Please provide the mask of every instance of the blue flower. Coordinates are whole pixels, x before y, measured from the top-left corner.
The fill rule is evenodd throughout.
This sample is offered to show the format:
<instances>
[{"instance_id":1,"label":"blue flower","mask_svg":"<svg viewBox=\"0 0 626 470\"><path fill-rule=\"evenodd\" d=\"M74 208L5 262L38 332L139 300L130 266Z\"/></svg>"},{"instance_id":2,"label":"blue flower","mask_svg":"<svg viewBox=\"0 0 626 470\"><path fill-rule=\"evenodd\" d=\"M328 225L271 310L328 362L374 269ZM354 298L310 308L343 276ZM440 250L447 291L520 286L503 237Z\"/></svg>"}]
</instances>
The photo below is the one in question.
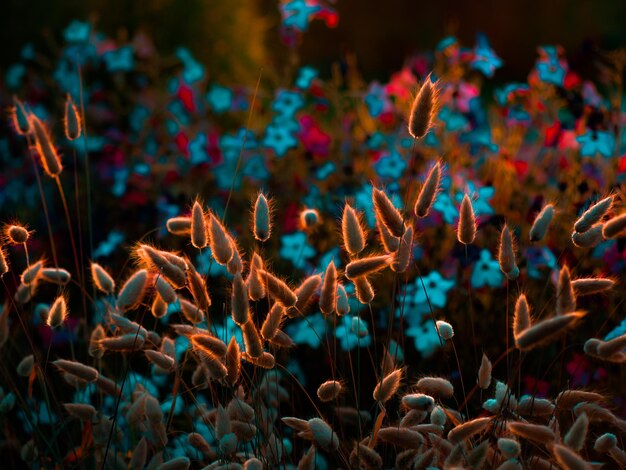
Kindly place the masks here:
<instances>
[{"instance_id":1,"label":"blue flower","mask_svg":"<svg viewBox=\"0 0 626 470\"><path fill-rule=\"evenodd\" d=\"M291 261L294 266L299 269L305 268L306 260L316 256L316 250L307 242L307 235L303 232L295 232L292 234L281 236L281 246L279 254L284 259Z\"/></svg>"},{"instance_id":2,"label":"blue flower","mask_svg":"<svg viewBox=\"0 0 626 470\"><path fill-rule=\"evenodd\" d=\"M323 181L336 171L336 166L334 162L328 161L323 165L316 170L316 178L321 181Z\"/></svg>"},{"instance_id":3,"label":"blue flower","mask_svg":"<svg viewBox=\"0 0 626 470\"><path fill-rule=\"evenodd\" d=\"M195 165L198 164L203 163L208 161L207 143L207 139L205 133L199 133L189 144L190 160L191 164Z\"/></svg>"},{"instance_id":4,"label":"blue flower","mask_svg":"<svg viewBox=\"0 0 626 470\"><path fill-rule=\"evenodd\" d=\"M393 149L391 151L383 155L375 164L375 170L380 177L387 177L395 179L400 178L407 165L406 161L401 156L399 152Z\"/></svg>"},{"instance_id":5,"label":"blue flower","mask_svg":"<svg viewBox=\"0 0 626 470\"><path fill-rule=\"evenodd\" d=\"M567 72L567 63L559 58L559 56L557 48L553 46L544 46L540 48L541 58L537 60L536 67L540 79L546 83L550 83L555 85L562 86Z\"/></svg>"},{"instance_id":6,"label":"blue flower","mask_svg":"<svg viewBox=\"0 0 626 470\"><path fill-rule=\"evenodd\" d=\"M416 350L418 351L425 357L431 356L442 344L434 324L431 320L427 320L420 325L415 325L405 330L405 336L413 338Z\"/></svg>"},{"instance_id":7,"label":"blue flower","mask_svg":"<svg viewBox=\"0 0 626 470\"><path fill-rule=\"evenodd\" d=\"M542 276L540 269L546 267L552 270L557 270L558 268L556 257L551 250L545 247L540 248L536 247L530 247L525 250L524 256L527 261L527 275L534 279L540 279Z\"/></svg>"},{"instance_id":8,"label":"blue flower","mask_svg":"<svg viewBox=\"0 0 626 470\"><path fill-rule=\"evenodd\" d=\"M345 351L349 351L357 347L367 347L371 345L372 339L368 332L367 323L366 321L358 317L353 317L349 315L341 316L335 331L335 337L340 343L341 348Z\"/></svg>"},{"instance_id":9,"label":"blue flower","mask_svg":"<svg viewBox=\"0 0 626 470\"><path fill-rule=\"evenodd\" d=\"M303 90L309 89L311 85L313 80L317 77L319 71L309 66L305 66L300 68L298 76L295 83L296 87Z\"/></svg>"},{"instance_id":10,"label":"blue flower","mask_svg":"<svg viewBox=\"0 0 626 470\"><path fill-rule=\"evenodd\" d=\"M444 38L436 45L436 50L440 52L443 51L449 47L458 44L458 43L457 39L453 36L448 36Z\"/></svg>"},{"instance_id":11,"label":"blue flower","mask_svg":"<svg viewBox=\"0 0 626 470\"><path fill-rule=\"evenodd\" d=\"M254 180L261 181L266 180L269 176L269 172L266 165L265 159L263 155L255 155L251 157L246 159L244 163L241 171L242 175L250 178Z\"/></svg>"},{"instance_id":12,"label":"blue flower","mask_svg":"<svg viewBox=\"0 0 626 470\"><path fill-rule=\"evenodd\" d=\"M93 253L93 258L108 256L114 251L115 251L124 239L124 235L120 232L113 229L109 234L107 239L99 244L96 248Z\"/></svg>"},{"instance_id":13,"label":"blue flower","mask_svg":"<svg viewBox=\"0 0 626 470\"><path fill-rule=\"evenodd\" d=\"M146 107L141 105L137 105L129 115L129 119L130 125L133 131L138 134L142 129L146 121L150 116L150 110Z\"/></svg>"},{"instance_id":14,"label":"blue flower","mask_svg":"<svg viewBox=\"0 0 626 470\"><path fill-rule=\"evenodd\" d=\"M444 192L440 192L437 197L433 205L433 209L441 214L445 223L450 224L454 223L458 216L458 210L452 199L448 193Z\"/></svg>"},{"instance_id":15,"label":"blue flower","mask_svg":"<svg viewBox=\"0 0 626 470\"><path fill-rule=\"evenodd\" d=\"M384 110L387 102L384 88L377 82L372 82L369 88L369 90L364 99L366 105L371 116L375 118L379 116Z\"/></svg>"},{"instance_id":16,"label":"blue flower","mask_svg":"<svg viewBox=\"0 0 626 470\"><path fill-rule=\"evenodd\" d=\"M445 126L448 131L453 132L464 129L468 126L469 122L465 116L461 113L457 111L453 110L448 106L443 106L438 114L438 118L444 122Z\"/></svg>"},{"instance_id":17,"label":"blue flower","mask_svg":"<svg viewBox=\"0 0 626 470\"><path fill-rule=\"evenodd\" d=\"M477 190L474 182L468 180L466 192L457 191L455 195L456 201L460 204L462 201L465 194L468 194L472 200L472 206L476 216L490 215L494 214L494 210L489 204L489 200L491 200L495 193L495 189L490 186L486 186Z\"/></svg>"},{"instance_id":18,"label":"blue flower","mask_svg":"<svg viewBox=\"0 0 626 470\"><path fill-rule=\"evenodd\" d=\"M492 137L490 129L486 127L482 128L477 128L466 134L461 135L460 141L470 143L474 147L487 147L491 152L495 152L498 150L498 146L492 142Z\"/></svg>"},{"instance_id":19,"label":"blue flower","mask_svg":"<svg viewBox=\"0 0 626 470\"><path fill-rule=\"evenodd\" d=\"M321 6L308 4L305 0L291 0L282 7L284 14L283 23L285 26L293 28L300 31L306 31L311 16L321 10Z\"/></svg>"},{"instance_id":20,"label":"blue flower","mask_svg":"<svg viewBox=\"0 0 626 470\"><path fill-rule=\"evenodd\" d=\"M206 100L213 110L213 111L217 113L221 113L229 110L232 104L233 98L233 91L229 88L214 84L209 91L206 96Z\"/></svg>"},{"instance_id":21,"label":"blue flower","mask_svg":"<svg viewBox=\"0 0 626 470\"><path fill-rule=\"evenodd\" d=\"M319 312L312 315L308 315L301 320L297 320L290 324L286 328L286 332L297 345L304 345L305 344L315 349L318 349L326 334L327 328L326 320L322 314Z\"/></svg>"},{"instance_id":22,"label":"blue flower","mask_svg":"<svg viewBox=\"0 0 626 470\"><path fill-rule=\"evenodd\" d=\"M61 59L56 67L54 74L55 79L63 91L69 93L74 97L80 97L80 80L77 74L75 67L71 64L69 60Z\"/></svg>"},{"instance_id":23,"label":"blue flower","mask_svg":"<svg viewBox=\"0 0 626 470\"><path fill-rule=\"evenodd\" d=\"M299 91L280 90L272 104L272 110L276 112L280 118L287 119L292 119L297 111L304 105L304 99Z\"/></svg>"},{"instance_id":24,"label":"blue flower","mask_svg":"<svg viewBox=\"0 0 626 470\"><path fill-rule=\"evenodd\" d=\"M480 259L475 264L473 268L470 281L473 288L480 288L486 286L497 287L501 286L504 279L498 261L493 258L489 250L483 249L480 254Z\"/></svg>"},{"instance_id":25,"label":"blue flower","mask_svg":"<svg viewBox=\"0 0 626 470\"><path fill-rule=\"evenodd\" d=\"M455 284L455 280L448 280L442 277L440 273L436 271L432 271L425 277L419 277L415 280L417 287L414 299L417 304L424 303L429 301L433 308L440 308L445 307L447 300L447 294L449 290L453 288Z\"/></svg>"},{"instance_id":26,"label":"blue flower","mask_svg":"<svg viewBox=\"0 0 626 470\"><path fill-rule=\"evenodd\" d=\"M582 156L588 156L592 157L599 153L606 158L610 158L613 154L615 146L615 137L613 133L605 131L597 131L589 130L588 132L575 138L581 146L580 152Z\"/></svg>"},{"instance_id":27,"label":"blue flower","mask_svg":"<svg viewBox=\"0 0 626 470\"><path fill-rule=\"evenodd\" d=\"M225 161L236 161L238 158L243 145L245 129L241 128L236 135L226 134L221 136L219 140L219 146ZM245 141L245 149L247 150L255 148L257 144L254 133L248 129Z\"/></svg>"},{"instance_id":28,"label":"blue flower","mask_svg":"<svg viewBox=\"0 0 626 470\"><path fill-rule=\"evenodd\" d=\"M134 65L133 50L131 46L124 46L104 53L102 57L109 72L125 71L129 71L133 69Z\"/></svg>"},{"instance_id":29,"label":"blue flower","mask_svg":"<svg viewBox=\"0 0 626 470\"><path fill-rule=\"evenodd\" d=\"M524 83L507 83L504 87L496 89L494 93L497 101L501 106L505 106L508 102L512 95L516 94L514 93L526 92L530 89L528 85Z\"/></svg>"},{"instance_id":30,"label":"blue flower","mask_svg":"<svg viewBox=\"0 0 626 470\"><path fill-rule=\"evenodd\" d=\"M502 67L502 60L498 57L490 46L486 36L483 34L479 34L477 38L477 43L474 49L474 56L471 62L471 68L478 70L486 76L488 77L492 77L496 69Z\"/></svg>"},{"instance_id":31,"label":"blue flower","mask_svg":"<svg viewBox=\"0 0 626 470\"><path fill-rule=\"evenodd\" d=\"M89 23L83 22L77 20L73 20L64 31L63 34L65 41L69 43L79 43L88 41L91 30L91 26Z\"/></svg>"},{"instance_id":32,"label":"blue flower","mask_svg":"<svg viewBox=\"0 0 626 470\"><path fill-rule=\"evenodd\" d=\"M176 50L176 55L183 64L183 70L182 75L183 79L187 84L191 84L204 78L205 74L204 66L195 60L188 49L181 47Z\"/></svg>"},{"instance_id":33,"label":"blue flower","mask_svg":"<svg viewBox=\"0 0 626 470\"><path fill-rule=\"evenodd\" d=\"M14 64L8 67L5 76L5 81L8 87L12 89L18 88L21 84L21 82L25 74L26 70L25 65L17 63L19 64Z\"/></svg>"},{"instance_id":34,"label":"blue flower","mask_svg":"<svg viewBox=\"0 0 626 470\"><path fill-rule=\"evenodd\" d=\"M295 148L298 142L292 131L288 127L276 122L272 122L266 129L266 134L263 140L264 145L272 149L277 157L283 157L290 148Z\"/></svg>"}]
</instances>

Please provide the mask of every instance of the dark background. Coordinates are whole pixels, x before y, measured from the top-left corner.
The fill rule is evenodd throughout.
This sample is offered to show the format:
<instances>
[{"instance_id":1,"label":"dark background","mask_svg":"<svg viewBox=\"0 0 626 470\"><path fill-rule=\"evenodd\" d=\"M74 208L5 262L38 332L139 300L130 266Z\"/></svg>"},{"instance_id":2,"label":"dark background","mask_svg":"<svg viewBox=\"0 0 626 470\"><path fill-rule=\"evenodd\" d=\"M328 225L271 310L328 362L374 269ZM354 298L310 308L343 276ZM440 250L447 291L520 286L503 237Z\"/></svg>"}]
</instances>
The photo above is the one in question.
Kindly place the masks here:
<instances>
[{"instance_id":1,"label":"dark background","mask_svg":"<svg viewBox=\"0 0 626 470\"><path fill-rule=\"evenodd\" d=\"M353 52L366 79L384 79L400 68L405 57L412 52L430 50L446 35L455 34L465 46L473 46L477 31L486 33L497 54L504 60L505 67L497 72L496 78L504 80L524 79L536 59L536 46L544 44L560 44L565 47L570 60L582 62L594 48L612 49L626 45L626 1L582 0L467 1L457 0L415 1L407 0L339 0L335 5L340 14L339 27L329 30L322 21L313 21L296 51L300 61L318 67L327 77L332 62L338 60L347 52ZM258 68L279 65L293 59L278 38L279 14L276 0L4 0L0 17L0 31L3 36L0 51L0 67L4 68L18 59L20 48L28 41L50 44L53 38L58 41L62 31L73 18L94 21L97 29L113 37L123 37L139 30L148 31L159 51L166 53L179 45L186 45L206 64L224 72L234 80L246 81L258 74ZM237 61L237 66L224 65L230 61Z\"/></svg>"}]
</instances>

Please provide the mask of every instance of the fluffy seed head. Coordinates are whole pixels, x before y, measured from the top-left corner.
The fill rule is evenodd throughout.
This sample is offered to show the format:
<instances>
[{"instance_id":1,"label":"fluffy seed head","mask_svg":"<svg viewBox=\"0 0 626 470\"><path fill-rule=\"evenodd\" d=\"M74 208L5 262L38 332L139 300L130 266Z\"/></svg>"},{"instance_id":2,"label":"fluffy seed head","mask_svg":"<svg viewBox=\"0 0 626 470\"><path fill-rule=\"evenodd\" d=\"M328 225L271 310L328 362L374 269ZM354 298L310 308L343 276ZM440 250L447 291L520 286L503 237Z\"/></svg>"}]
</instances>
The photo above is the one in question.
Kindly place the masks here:
<instances>
[{"instance_id":1,"label":"fluffy seed head","mask_svg":"<svg viewBox=\"0 0 626 470\"><path fill-rule=\"evenodd\" d=\"M605 453L611 450L616 447L617 443L617 439L615 435L611 433L606 433L598 437L594 445L594 450L599 451L597 452Z\"/></svg>"},{"instance_id":2,"label":"fluffy seed head","mask_svg":"<svg viewBox=\"0 0 626 470\"><path fill-rule=\"evenodd\" d=\"M522 333L515 337L516 346L523 351L527 351L548 342L564 332L578 321L586 312L573 312L562 315L559 315L539 322L523 331Z\"/></svg>"},{"instance_id":3,"label":"fluffy seed head","mask_svg":"<svg viewBox=\"0 0 626 470\"><path fill-rule=\"evenodd\" d=\"M450 431L449 432L447 437L450 442L454 444L457 444L486 429L490 423L492 418L488 417L484 417L482 418L477 418L457 426Z\"/></svg>"},{"instance_id":4,"label":"fluffy seed head","mask_svg":"<svg viewBox=\"0 0 626 470\"><path fill-rule=\"evenodd\" d=\"M416 139L423 138L427 133L431 127L437 112L438 106L438 100L439 92L437 82L433 83L429 74L425 80L413 102L410 114L408 126L408 130L411 136Z\"/></svg>"},{"instance_id":5,"label":"fluffy seed head","mask_svg":"<svg viewBox=\"0 0 626 470\"><path fill-rule=\"evenodd\" d=\"M394 396L398 389L402 378L403 370L401 369L396 369L384 377L376 386L373 393L373 398L378 401L383 402L383 403L387 401Z\"/></svg>"},{"instance_id":6,"label":"fluffy seed head","mask_svg":"<svg viewBox=\"0 0 626 470\"><path fill-rule=\"evenodd\" d=\"M557 315L574 311L576 308L576 299L572 284L571 283L571 277L569 269L565 264L560 271L557 287L557 291L556 296L557 296L556 311Z\"/></svg>"},{"instance_id":7,"label":"fluffy seed head","mask_svg":"<svg viewBox=\"0 0 626 470\"><path fill-rule=\"evenodd\" d=\"M529 232L529 238L531 242L536 242L542 240L545 236L547 232L549 226L554 215L554 206L551 204L546 204L539 213L536 217L533 223Z\"/></svg>"},{"instance_id":8,"label":"fluffy seed head","mask_svg":"<svg viewBox=\"0 0 626 470\"><path fill-rule=\"evenodd\" d=\"M44 125L36 116L31 114L29 120L34 133L35 141L35 147L44 170L47 175L54 178L62 172L63 167L60 158Z\"/></svg>"},{"instance_id":9,"label":"fluffy seed head","mask_svg":"<svg viewBox=\"0 0 626 470\"><path fill-rule=\"evenodd\" d=\"M71 274L66 270L62 268L43 268L40 275L42 279L48 282L62 286L67 284L71 279Z\"/></svg>"},{"instance_id":10,"label":"fluffy seed head","mask_svg":"<svg viewBox=\"0 0 626 470\"><path fill-rule=\"evenodd\" d=\"M454 389L451 383L446 379L438 377L424 377L419 379L416 385L418 389L427 394L437 398L448 398L453 396Z\"/></svg>"},{"instance_id":11,"label":"fluffy seed head","mask_svg":"<svg viewBox=\"0 0 626 470\"><path fill-rule=\"evenodd\" d=\"M177 297L175 292L173 288L165 278L156 274L155 279L155 288L158 294L165 303L170 304L175 302Z\"/></svg>"},{"instance_id":12,"label":"fluffy seed head","mask_svg":"<svg viewBox=\"0 0 626 470\"><path fill-rule=\"evenodd\" d=\"M52 362L54 365L63 371L69 374L79 378L87 382L94 382L98 379L99 375L98 371L95 369L79 362L61 359Z\"/></svg>"},{"instance_id":13,"label":"fluffy seed head","mask_svg":"<svg viewBox=\"0 0 626 470\"><path fill-rule=\"evenodd\" d=\"M509 459L518 457L521 451L521 447L518 441L508 438L499 438L497 442L498 447L501 452L505 458Z\"/></svg>"},{"instance_id":14,"label":"fluffy seed head","mask_svg":"<svg viewBox=\"0 0 626 470\"><path fill-rule=\"evenodd\" d=\"M441 166L438 160L433 167L432 167L420 192L414 207L414 212L416 216L422 218L428 216L428 215L433 204L440 186L441 172Z\"/></svg>"},{"instance_id":15,"label":"fluffy seed head","mask_svg":"<svg viewBox=\"0 0 626 470\"><path fill-rule=\"evenodd\" d=\"M378 433L378 438L384 441L397 446L410 449L418 449L424 442L424 437L418 432L407 428L394 426L381 428Z\"/></svg>"},{"instance_id":16,"label":"fluffy seed head","mask_svg":"<svg viewBox=\"0 0 626 470\"><path fill-rule=\"evenodd\" d=\"M365 247L365 233L361 221L359 213L347 203L346 203L344 207L342 218L342 233L345 250L351 255L358 255Z\"/></svg>"},{"instance_id":17,"label":"fluffy seed head","mask_svg":"<svg viewBox=\"0 0 626 470\"><path fill-rule=\"evenodd\" d=\"M399 248L400 238L393 235L383 223L377 223L378 229L379 229L380 239L385 251L388 253L396 252Z\"/></svg>"},{"instance_id":18,"label":"fluffy seed head","mask_svg":"<svg viewBox=\"0 0 626 470\"><path fill-rule=\"evenodd\" d=\"M525 294L520 294L516 302L514 312L514 316L513 329L515 338L520 335L520 334L531 326L530 310Z\"/></svg>"},{"instance_id":19,"label":"fluffy seed head","mask_svg":"<svg viewBox=\"0 0 626 470\"><path fill-rule=\"evenodd\" d=\"M65 296L62 294L57 297L55 301L51 307L47 319L47 323L49 327L54 329L58 328L62 325L66 318L68 314L67 302L66 301Z\"/></svg>"},{"instance_id":20,"label":"fluffy seed head","mask_svg":"<svg viewBox=\"0 0 626 470\"><path fill-rule=\"evenodd\" d=\"M615 280L608 278L578 278L571 282L575 296L581 296L599 293L611 289L615 284Z\"/></svg>"},{"instance_id":21,"label":"fluffy seed head","mask_svg":"<svg viewBox=\"0 0 626 470\"><path fill-rule=\"evenodd\" d=\"M434 409L435 402L433 397L425 394L417 393L410 394L403 395L401 402L404 407L408 409L430 412Z\"/></svg>"},{"instance_id":22,"label":"fluffy seed head","mask_svg":"<svg viewBox=\"0 0 626 470\"><path fill-rule=\"evenodd\" d=\"M250 318L249 310L248 289L243 280L241 273L237 273L233 278L231 300L232 317L236 324L241 325L245 324Z\"/></svg>"},{"instance_id":23,"label":"fluffy seed head","mask_svg":"<svg viewBox=\"0 0 626 470\"><path fill-rule=\"evenodd\" d=\"M270 238L271 230L270 207L266 196L260 192L257 197L254 207L253 214L253 232L256 239L262 242L266 241Z\"/></svg>"},{"instance_id":24,"label":"fluffy seed head","mask_svg":"<svg viewBox=\"0 0 626 470\"><path fill-rule=\"evenodd\" d=\"M24 227L20 225L6 225L4 231L7 239L10 243L15 244L23 244L27 242L29 238L29 231Z\"/></svg>"},{"instance_id":25,"label":"fluffy seed head","mask_svg":"<svg viewBox=\"0 0 626 470\"><path fill-rule=\"evenodd\" d=\"M516 268L515 251L513 238L507 224L506 226L505 224L501 232L500 242L498 255L498 259L501 271L505 274L512 272Z\"/></svg>"},{"instance_id":26,"label":"fluffy seed head","mask_svg":"<svg viewBox=\"0 0 626 470\"><path fill-rule=\"evenodd\" d=\"M302 315L307 306L313 298L322 283L322 276L317 273L306 278L294 292L297 297L297 301L294 307L287 310L287 314L291 319L295 316Z\"/></svg>"},{"instance_id":27,"label":"fluffy seed head","mask_svg":"<svg viewBox=\"0 0 626 470\"><path fill-rule=\"evenodd\" d=\"M355 293L357 298L361 303L365 304L369 304L374 299L375 293L373 288L366 276L362 276L352 280L354 284L355 288Z\"/></svg>"},{"instance_id":28,"label":"fluffy seed head","mask_svg":"<svg viewBox=\"0 0 626 470\"><path fill-rule=\"evenodd\" d=\"M44 260L40 260L27 267L22 273L20 277L21 283L25 285L31 285L35 283L39 280L40 275L44 265Z\"/></svg>"},{"instance_id":29,"label":"fluffy seed head","mask_svg":"<svg viewBox=\"0 0 626 470\"><path fill-rule=\"evenodd\" d=\"M613 203L613 196L611 195L594 204L582 214L580 218L574 223L574 232L584 233L603 218L606 213L610 210Z\"/></svg>"},{"instance_id":30,"label":"fluffy seed head","mask_svg":"<svg viewBox=\"0 0 626 470\"><path fill-rule=\"evenodd\" d=\"M10 114L14 129L18 134L23 136L28 135L32 132L30 122L25 108L23 102L14 95L13 100L14 107L11 110Z\"/></svg>"},{"instance_id":31,"label":"fluffy seed head","mask_svg":"<svg viewBox=\"0 0 626 470\"><path fill-rule=\"evenodd\" d=\"M533 441L543 443L548 443L554 441L556 437L553 431L549 427L542 425L527 423L516 421L507 421L507 430L514 435Z\"/></svg>"},{"instance_id":32,"label":"fluffy seed head","mask_svg":"<svg viewBox=\"0 0 626 470\"><path fill-rule=\"evenodd\" d=\"M0 246L0 278L9 271L9 266L8 261L6 257L6 253L3 247Z\"/></svg>"},{"instance_id":33,"label":"fluffy seed head","mask_svg":"<svg viewBox=\"0 0 626 470\"><path fill-rule=\"evenodd\" d=\"M227 345L222 340L207 333L198 333L190 336L190 340L195 350L199 351L207 355L211 355L217 357L225 357L227 350Z\"/></svg>"},{"instance_id":34,"label":"fluffy seed head","mask_svg":"<svg viewBox=\"0 0 626 470\"><path fill-rule=\"evenodd\" d=\"M566 446L559 444L554 444L552 451L554 456L556 460L561 466L561 468L570 469L590 469L591 467L581 456Z\"/></svg>"},{"instance_id":35,"label":"fluffy seed head","mask_svg":"<svg viewBox=\"0 0 626 470\"><path fill-rule=\"evenodd\" d=\"M451 340L454 335L454 331L452 325L445 321L441 320L440 320L436 322L438 332L442 339L447 340Z\"/></svg>"},{"instance_id":36,"label":"fluffy seed head","mask_svg":"<svg viewBox=\"0 0 626 470\"><path fill-rule=\"evenodd\" d=\"M297 297L287 284L269 272L263 269L259 269L258 272L268 291L275 299L286 307L293 307L297 301Z\"/></svg>"},{"instance_id":37,"label":"fluffy seed head","mask_svg":"<svg viewBox=\"0 0 626 470\"><path fill-rule=\"evenodd\" d=\"M250 265L250 270L246 282L247 290L250 300L257 301L265 297L266 293L265 286L260 277L258 270L263 268L263 262L261 257L254 251Z\"/></svg>"},{"instance_id":38,"label":"fluffy seed head","mask_svg":"<svg viewBox=\"0 0 626 470\"><path fill-rule=\"evenodd\" d=\"M68 140L73 141L79 138L82 130L81 125L81 117L75 104L70 94L68 93L66 100L64 122L64 128L66 137Z\"/></svg>"},{"instance_id":39,"label":"fluffy seed head","mask_svg":"<svg viewBox=\"0 0 626 470\"><path fill-rule=\"evenodd\" d=\"M303 230L308 230L312 229L318 225L320 218L318 211L314 209L307 208L300 212L299 220L300 228Z\"/></svg>"},{"instance_id":40,"label":"fluffy seed head","mask_svg":"<svg viewBox=\"0 0 626 470\"><path fill-rule=\"evenodd\" d=\"M285 308L279 303L277 303L272 306L263 323L261 330L261 334L264 339L269 340L273 339L278 332L284 318L285 312Z\"/></svg>"},{"instance_id":41,"label":"fluffy seed head","mask_svg":"<svg viewBox=\"0 0 626 470\"><path fill-rule=\"evenodd\" d=\"M228 235L224 227L214 214L210 214L209 229L209 237L211 250L214 258L218 263L225 266L233 258L233 248Z\"/></svg>"},{"instance_id":42,"label":"fluffy seed head","mask_svg":"<svg viewBox=\"0 0 626 470\"><path fill-rule=\"evenodd\" d=\"M404 224L403 219L399 211L395 207L385 192L376 188L373 188L372 197L375 214L378 222L384 224L391 234L398 237L402 236L404 229Z\"/></svg>"},{"instance_id":43,"label":"fluffy seed head","mask_svg":"<svg viewBox=\"0 0 626 470\"><path fill-rule=\"evenodd\" d=\"M333 400L337 398L341 392L343 388L341 382L334 380L328 380L320 385L317 390L317 394L319 399L323 402L328 402Z\"/></svg>"},{"instance_id":44,"label":"fluffy seed head","mask_svg":"<svg viewBox=\"0 0 626 470\"><path fill-rule=\"evenodd\" d=\"M241 366L241 352L238 344L234 335L229 342L225 358L225 365L228 372L226 377L227 383L233 386L239 381Z\"/></svg>"},{"instance_id":45,"label":"fluffy seed head","mask_svg":"<svg viewBox=\"0 0 626 470\"><path fill-rule=\"evenodd\" d=\"M600 243L606 238L609 238L604 235L604 224L599 223L595 225L586 231L581 233L579 232L573 232L571 236L572 241L575 246L582 248L590 248L594 247Z\"/></svg>"},{"instance_id":46,"label":"fluffy seed head","mask_svg":"<svg viewBox=\"0 0 626 470\"><path fill-rule=\"evenodd\" d=\"M457 237L460 242L467 245L473 243L477 229L474 211L469 196L465 194L461 204L459 220L457 230Z\"/></svg>"},{"instance_id":47,"label":"fluffy seed head","mask_svg":"<svg viewBox=\"0 0 626 470\"><path fill-rule=\"evenodd\" d=\"M337 314L341 316L350 313L350 308L348 295L344 287L341 283L337 283L337 287L336 298L337 296L336 305L336 310Z\"/></svg>"},{"instance_id":48,"label":"fluffy seed head","mask_svg":"<svg viewBox=\"0 0 626 470\"><path fill-rule=\"evenodd\" d=\"M327 423L318 418L313 418L308 421L309 429L316 444L317 444L324 449L329 450L337 450L339 446L339 441L337 435Z\"/></svg>"},{"instance_id":49,"label":"fluffy seed head","mask_svg":"<svg viewBox=\"0 0 626 470\"><path fill-rule=\"evenodd\" d=\"M348 279L353 280L357 278L370 275L385 268L393 261L393 257L390 255L376 255L351 261L351 262L346 265L345 275Z\"/></svg>"},{"instance_id":50,"label":"fluffy seed head","mask_svg":"<svg viewBox=\"0 0 626 470\"><path fill-rule=\"evenodd\" d=\"M143 298L147 286L148 274L147 270L142 269L135 272L124 284L120 290L117 300L117 306L122 310L129 310L139 305Z\"/></svg>"},{"instance_id":51,"label":"fluffy seed head","mask_svg":"<svg viewBox=\"0 0 626 470\"><path fill-rule=\"evenodd\" d=\"M478 378L477 383L480 388L484 390L490 386L492 378L492 364L484 352L481 361L481 365L478 372Z\"/></svg>"},{"instance_id":52,"label":"fluffy seed head","mask_svg":"<svg viewBox=\"0 0 626 470\"><path fill-rule=\"evenodd\" d=\"M577 418L565 436L563 442L572 449L577 452L581 450L586 440L589 423L587 415L583 411Z\"/></svg>"},{"instance_id":53,"label":"fluffy seed head","mask_svg":"<svg viewBox=\"0 0 626 470\"><path fill-rule=\"evenodd\" d=\"M16 370L19 376L26 377L30 375L34 365L34 356L31 354L24 357L17 366Z\"/></svg>"},{"instance_id":54,"label":"fluffy seed head","mask_svg":"<svg viewBox=\"0 0 626 470\"><path fill-rule=\"evenodd\" d=\"M252 320L250 320L241 326L245 347L245 351L249 356L254 357L260 357L263 352L263 345L257 329Z\"/></svg>"},{"instance_id":55,"label":"fluffy seed head","mask_svg":"<svg viewBox=\"0 0 626 470\"><path fill-rule=\"evenodd\" d=\"M337 290L337 272L334 263L331 259L327 267L320 292L319 305L321 312L326 315L332 314L336 310L337 304L337 298L336 294Z\"/></svg>"},{"instance_id":56,"label":"fluffy seed head","mask_svg":"<svg viewBox=\"0 0 626 470\"><path fill-rule=\"evenodd\" d=\"M178 217L169 218L166 223L166 227L169 233L183 236L190 235L191 231L192 219L189 217L178 216Z\"/></svg>"},{"instance_id":57,"label":"fluffy seed head","mask_svg":"<svg viewBox=\"0 0 626 470\"><path fill-rule=\"evenodd\" d=\"M187 263L188 269L187 273L188 287L192 294L195 304L202 310L207 311L212 302L207 289L205 280L197 271L194 265L190 262Z\"/></svg>"},{"instance_id":58,"label":"fluffy seed head","mask_svg":"<svg viewBox=\"0 0 626 470\"><path fill-rule=\"evenodd\" d=\"M179 298L179 302L181 307L181 311L186 319L194 325L200 323L205 320L205 312L198 306L191 302L185 299Z\"/></svg>"},{"instance_id":59,"label":"fluffy seed head","mask_svg":"<svg viewBox=\"0 0 626 470\"><path fill-rule=\"evenodd\" d=\"M608 239L615 238L623 236L623 233L626 228L626 213L624 213L611 219L604 224L602 232L603 237Z\"/></svg>"},{"instance_id":60,"label":"fluffy seed head","mask_svg":"<svg viewBox=\"0 0 626 470\"><path fill-rule=\"evenodd\" d=\"M100 340L104 339L106 334L103 326L99 324L95 327L90 336L89 344L88 349L88 354L92 357L100 359L103 355L103 351L100 345Z\"/></svg>"},{"instance_id":61,"label":"fluffy seed head","mask_svg":"<svg viewBox=\"0 0 626 470\"><path fill-rule=\"evenodd\" d=\"M203 210L200 203L197 199L192 206L191 222L190 231L192 245L196 248L201 249L208 245L207 234L207 229Z\"/></svg>"},{"instance_id":62,"label":"fluffy seed head","mask_svg":"<svg viewBox=\"0 0 626 470\"><path fill-rule=\"evenodd\" d=\"M409 225L410 226L405 226L405 230L400 242L398 249L394 254L392 262L390 266L394 272L402 273L406 271L410 264L413 246L413 227Z\"/></svg>"}]
</instances>

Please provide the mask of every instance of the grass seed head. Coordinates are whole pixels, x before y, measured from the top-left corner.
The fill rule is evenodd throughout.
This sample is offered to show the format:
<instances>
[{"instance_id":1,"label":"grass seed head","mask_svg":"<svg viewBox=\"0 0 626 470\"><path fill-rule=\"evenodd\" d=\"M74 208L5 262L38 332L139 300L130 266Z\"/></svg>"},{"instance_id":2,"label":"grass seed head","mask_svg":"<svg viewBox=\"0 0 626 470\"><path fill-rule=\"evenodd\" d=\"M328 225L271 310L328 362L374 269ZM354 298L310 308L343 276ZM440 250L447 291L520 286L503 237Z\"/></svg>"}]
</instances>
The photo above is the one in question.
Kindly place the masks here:
<instances>
[{"instance_id":1,"label":"grass seed head","mask_svg":"<svg viewBox=\"0 0 626 470\"><path fill-rule=\"evenodd\" d=\"M439 107L438 101L439 97L439 93L438 82L432 82L429 74L424 81L412 104L408 125L408 130L411 136L415 139L421 139L426 135L432 126Z\"/></svg>"}]
</instances>

